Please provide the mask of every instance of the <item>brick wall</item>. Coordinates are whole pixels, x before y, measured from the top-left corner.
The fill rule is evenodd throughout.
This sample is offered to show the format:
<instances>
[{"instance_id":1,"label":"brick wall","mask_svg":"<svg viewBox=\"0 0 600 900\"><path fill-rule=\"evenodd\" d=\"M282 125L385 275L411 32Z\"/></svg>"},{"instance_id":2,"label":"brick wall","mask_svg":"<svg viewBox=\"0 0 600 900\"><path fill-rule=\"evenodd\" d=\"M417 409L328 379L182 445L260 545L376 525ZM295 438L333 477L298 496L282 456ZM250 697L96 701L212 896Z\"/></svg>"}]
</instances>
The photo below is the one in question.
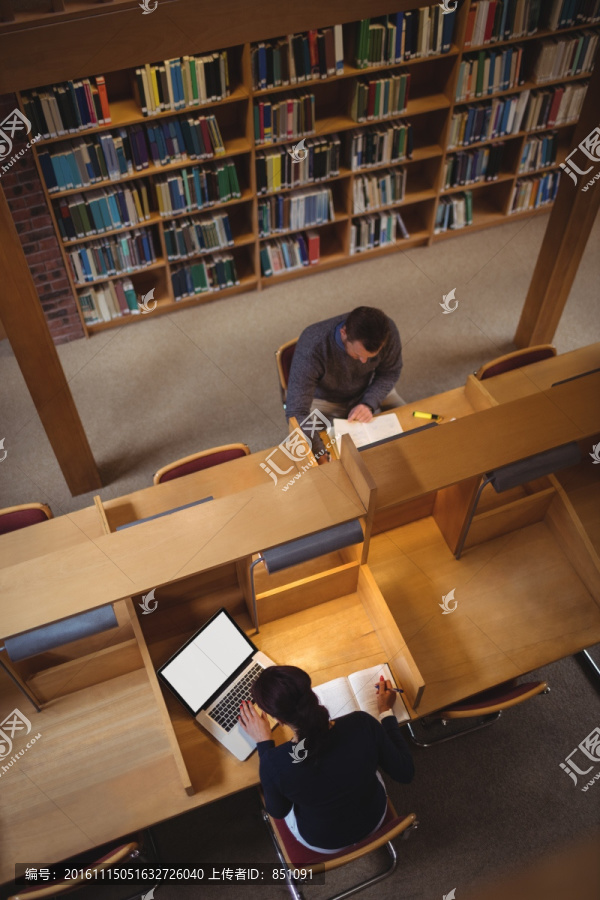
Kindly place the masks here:
<instances>
[{"instance_id":1,"label":"brick wall","mask_svg":"<svg viewBox=\"0 0 600 900\"><path fill-rule=\"evenodd\" d=\"M74 297L70 286L34 159L33 150L29 149L14 161L7 172L0 171L0 183L8 202L54 343L59 344L83 337L84 333ZM0 95L0 122L18 105L14 94ZM22 138L15 142L13 153L0 164L6 166L14 154L26 145Z\"/></svg>"}]
</instances>

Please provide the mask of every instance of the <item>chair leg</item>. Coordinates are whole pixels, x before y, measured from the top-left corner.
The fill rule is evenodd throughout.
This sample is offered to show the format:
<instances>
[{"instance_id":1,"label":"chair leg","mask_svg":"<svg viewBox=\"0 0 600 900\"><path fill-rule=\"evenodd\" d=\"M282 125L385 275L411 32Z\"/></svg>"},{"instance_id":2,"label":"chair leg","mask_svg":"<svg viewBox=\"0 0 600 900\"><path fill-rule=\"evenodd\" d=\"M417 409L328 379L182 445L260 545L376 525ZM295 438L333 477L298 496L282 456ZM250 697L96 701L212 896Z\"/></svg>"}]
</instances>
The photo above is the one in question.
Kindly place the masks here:
<instances>
[{"instance_id":1,"label":"chair leg","mask_svg":"<svg viewBox=\"0 0 600 900\"><path fill-rule=\"evenodd\" d=\"M406 723L411 739L419 747L429 747L484 728L492 724L501 716L501 711L484 717L479 717L480 721L476 724L471 724L464 726L457 724L462 720L446 720L438 719L431 723L418 720ZM448 722L452 722L452 727L448 728ZM427 728L433 728L428 735Z\"/></svg>"},{"instance_id":2,"label":"chair leg","mask_svg":"<svg viewBox=\"0 0 600 900\"><path fill-rule=\"evenodd\" d=\"M397 853L391 841L385 844L384 848L387 852L391 861L389 866L381 873L366 880L347 890L328 898L328 900L343 900L385 879L393 874L397 866Z\"/></svg>"},{"instance_id":3,"label":"chair leg","mask_svg":"<svg viewBox=\"0 0 600 900\"><path fill-rule=\"evenodd\" d=\"M590 654L588 650L585 649L575 654L575 657L581 666L591 675L597 686L600 685L600 668Z\"/></svg>"},{"instance_id":4,"label":"chair leg","mask_svg":"<svg viewBox=\"0 0 600 900\"><path fill-rule=\"evenodd\" d=\"M275 833L271 824L269 816L266 810L262 810L262 818L266 825L281 867L285 870L286 874L285 882L291 895L294 900L305 900L304 896L288 873L289 867L284 857Z\"/></svg>"}]
</instances>

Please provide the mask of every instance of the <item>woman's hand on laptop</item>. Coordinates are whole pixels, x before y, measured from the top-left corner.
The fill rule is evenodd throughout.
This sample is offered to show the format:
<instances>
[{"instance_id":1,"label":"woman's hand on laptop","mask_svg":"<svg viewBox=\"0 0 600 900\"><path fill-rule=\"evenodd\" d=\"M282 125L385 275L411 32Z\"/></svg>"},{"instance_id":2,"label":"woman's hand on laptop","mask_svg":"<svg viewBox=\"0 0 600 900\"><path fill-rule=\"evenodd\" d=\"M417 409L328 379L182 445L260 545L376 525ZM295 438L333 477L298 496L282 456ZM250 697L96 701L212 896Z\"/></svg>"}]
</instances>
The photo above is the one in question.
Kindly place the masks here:
<instances>
[{"instance_id":1,"label":"woman's hand on laptop","mask_svg":"<svg viewBox=\"0 0 600 900\"><path fill-rule=\"evenodd\" d=\"M267 740L271 740L271 728L268 720L266 716L262 711L258 713L253 704L248 701L244 701L240 707L240 714L238 719L243 730L254 740L258 743Z\"/></svg>"}]
</instances>

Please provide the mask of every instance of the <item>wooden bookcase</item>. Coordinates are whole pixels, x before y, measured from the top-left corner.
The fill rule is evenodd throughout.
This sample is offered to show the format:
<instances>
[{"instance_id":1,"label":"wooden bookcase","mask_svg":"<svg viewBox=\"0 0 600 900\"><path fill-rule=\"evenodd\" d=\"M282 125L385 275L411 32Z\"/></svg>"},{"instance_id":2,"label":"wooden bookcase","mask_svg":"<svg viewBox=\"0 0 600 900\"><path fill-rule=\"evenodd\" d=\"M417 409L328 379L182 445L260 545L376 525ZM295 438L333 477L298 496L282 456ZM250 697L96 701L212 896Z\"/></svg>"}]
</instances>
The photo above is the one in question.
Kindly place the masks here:
<instances>
[{"instance_id":1,"label":"wooden bookcase","mask_svg":"<svg viewBox=\"0 0 600 900\"><path fill-rule=\"evenodd\" d=\"M590 72L541 84L528 81L538 45L543 38L596 28L596 24L551 31L544 30L512 41L500 41L482 46L463 46L469 6L463 3L457 11L450 52L391 65L356 68L353 53L357 23L343 24L344 72L324 79L259 90L253 89L250 43L227 47L231 95L219 101L144 116L135 98L135 69L105 73L112 120L110 124L40 141L34 145L34 154L71 285L76 298L90 285L129 277L140 299L154 287L155 315L229 295L267 287L289 279L444 239L546 211L550 204L531 210L510 214L510 203L517 179L557 169L571 148L576 121L539 130L523 131L465 147L447 147L453 111L497 97L514 95L524 90L586 80ZM320 262L267 277L261 275L260 248L266 242L294 232L277 233L261 238L258 225L258 203L269 194L257 193L256 154L279 145L291 150L299 139L284 142L254 145L253 103L282 94L292 96L302 92L315 93L316 137L339 135L341 143L340 173L328 179L277 192L294 193L324 186L331 187L335 213L334 220L318 226L320 238ZM164 165L152 165L116 181L95 182L91 186L48 193L38 158L38 150L105 131L189 115L215 115L223 138L226 152L210 160L184 160ZM182 169L229 159L235 160L242 197L196 210L162 217L156 210L146 222L64 242L57 225L55 200L131 181L144 182L151 197L156 179ZM171 268L195 262L194 258L168 262L164 227L178 218L205 218L220 210L229 213L234 245L213 252L233 254L239 283L219 291L207 291L175 302L171 282ZM153 232L157 261L144 268L82 285L75 283L66 251L90 241L127 232L143 227ZM507 91L455 103L455 94L461 60L481 50L512 44L524 46L524 83ZM353 171L348 167L351 132L400 119L413 125L414 147L412 158ZM400 115L358 124L348 115L356 79L367 79L405 71L412 75L407 109ZM443 189L445 161L453 151L491 145L504 142L503 163L497 179ZM353 213L353 192L355 177L399 166L407 168L405 198L397 204ZM404 240L397 229L397 242L362 252L350 254L351 222L362 216L376 214L389 208L400 211L410 236ZM473 224L438 234L433 231L439 199L468 189L473 192ZM558 131L558 150L555 164L533 172L518 172L525 143L530 136ZM86 335L129 322L141 322L145 315L127 315L89 326L79 310ZM190 46L188 53L203 53L202 46Z\"/></svg>"}]
</instances>

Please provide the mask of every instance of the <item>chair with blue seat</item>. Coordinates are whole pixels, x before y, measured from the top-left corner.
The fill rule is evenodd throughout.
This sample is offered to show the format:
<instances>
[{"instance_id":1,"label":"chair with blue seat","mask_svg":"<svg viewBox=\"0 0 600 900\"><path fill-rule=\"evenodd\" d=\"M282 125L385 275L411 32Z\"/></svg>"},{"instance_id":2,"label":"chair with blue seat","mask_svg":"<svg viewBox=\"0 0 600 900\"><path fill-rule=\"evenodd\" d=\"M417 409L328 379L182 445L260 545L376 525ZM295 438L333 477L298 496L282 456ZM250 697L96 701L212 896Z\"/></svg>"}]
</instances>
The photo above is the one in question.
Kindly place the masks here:
<instances>
[{"instance_id":1,"label":"chair with blue seat","mask_svg":"<svg viewBox=\"0 0 600 900\"><path fill-rule=\"evenodd\" d=\"M267 827L282 869L286 871L285 881L289 891L294 900L304 900L300 887L303 882L293 874L294 870L311 869L314 876L349 864L382 848L387 851L390 861L386 869L342 892L331 896L328 900L342 900L389 877L395 871L397 864L397 853L392 841L399 836L408 837L409 832L417 828L418 822L414 813L403 816L398 816L389 797L385 819L378 830L363 840L339 852L330 854L319 853L306 847L298 841L289 829L284 819L276 819L270 816L263 807L261 816Z\"/></svg>"}]
</instances>

